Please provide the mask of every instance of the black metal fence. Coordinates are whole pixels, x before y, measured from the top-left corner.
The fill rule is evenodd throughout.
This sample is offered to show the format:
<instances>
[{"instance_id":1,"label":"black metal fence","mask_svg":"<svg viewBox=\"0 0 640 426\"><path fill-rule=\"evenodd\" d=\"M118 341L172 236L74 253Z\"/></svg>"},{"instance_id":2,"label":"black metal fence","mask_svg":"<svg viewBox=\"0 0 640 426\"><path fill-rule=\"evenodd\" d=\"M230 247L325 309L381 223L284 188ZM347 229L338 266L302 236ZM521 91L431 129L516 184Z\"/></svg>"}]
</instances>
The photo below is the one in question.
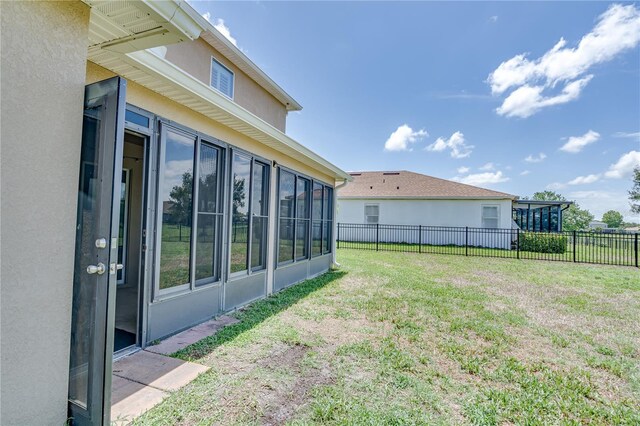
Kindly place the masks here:
<instances>
[{"instance_id":1,"label":"black metal fence","mask_svg":"<svg viewBox=\"0 0 640 426\"><path fill-rule=\"evenodd\" d=\"M610 233L575 231L553 232L530 232L517 229L492 229L486 228L407 225L358 224L337 223L337 248L365 250L388 251L459 255L559 261L639 267L639 233Z\"/></svg>"}]
</instances>

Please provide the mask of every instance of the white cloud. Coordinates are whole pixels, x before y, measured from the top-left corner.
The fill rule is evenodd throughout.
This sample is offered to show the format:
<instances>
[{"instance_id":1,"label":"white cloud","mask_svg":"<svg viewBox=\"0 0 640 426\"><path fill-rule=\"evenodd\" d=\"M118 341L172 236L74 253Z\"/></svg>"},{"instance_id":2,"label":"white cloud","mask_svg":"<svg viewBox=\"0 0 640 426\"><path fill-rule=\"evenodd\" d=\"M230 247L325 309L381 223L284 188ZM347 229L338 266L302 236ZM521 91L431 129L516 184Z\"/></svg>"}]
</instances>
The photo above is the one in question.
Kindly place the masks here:
<instances>
[{"instance_id":1,"label":"white cloud","mask_svg":"<svg viewBox=\"0 0 640 426\"><path fill-rule=\"evenodd\" d=\"M627 138L640 140L640 132L617 132L612 135L612 136L616 138Z\"/></svg>"},{"instance_id":2,"label":"white cloud","mask_svg":"<svg viewBox=\"0 0 640 426\"><path fill-rule=\"evenodd\" d=\"M552 190L556 190L561 189L566 187L566 184L565 184L558 182L554 182L550 184L548 184L545 188L545 189Z\"/></svg>"},{"instance_id":3,"label":"white cloud","mask_svg":"<svg viewBox=\"0 0 640 426\"><path fill-rule=\"evenodd\" d=\"M586 146L597 141L600 137L600 133L590 130L582 136L575 136L569 137L568 141L560 149L560 150L571 153L577 153L581 151Z\"/></svg>"},{"instance_id":4,"label":"white cloud","mask_svg":"<svg viewBox=\"0 0 640 426\"><path fill-rule=\"evenodd\" d=\"M578 185L589 184L594 183L600 180L601 176L600 174L588 174L590 175L583 176L579 176L568 182L568 185Z\"/></svg>"},{"instance_id":5,"label":"white cloud","mask_svg":"<svg viewBox=\"0 0 640 426\"><path fill-rule=\"evenodd\" d=\"M541 162L547 157L546 154L545 154L541 152L537 156L531 155L527 156L524 160L525 162L532 163L537 163Z\"/></svg>"},{"instance_id":6,"label":"white cloud","mask_svg":"<svg viewBox=\"0 0 640 426\"><path fill-rule=\"evenodd\" d=\"M470 156L474 147L473 145L467 145L465 142L464 134L459 131L456 131L447 139L440 137L432 144L425 148L430 151L441 152L450 149L451 151L450 156L457 159Z\"/></svg>"},{"instance_id":7,"label":"white cloud","mask_svg":"<svg viewBox=\"0 0 640 426\"><path fill-rule=\"evenodd\" d=\"M460 174L465 174L469 172L471 168L464 166L457 168L457 172Z\"/></svg>"},{"instance_id":8,"label":"white cloud","mask_svg":"<svg viewBox=\"0 0 640 426\"><path fill-rule=\"evenodd\" d=\"M640 41L640 10L634 5L624 5L614 4L598 17L598 21L592 30L584 35L576 47L568 47L565 39L561 38L557 44L537 59L528 59L526 53L517 55L501 63L489 76L487 80L494 95L501 95L514 88L497 110L498 114L507 116L528 117L545 107L569 102L576 99L593 76L586 73L594 66L611 60L621 53L637 46ZM560 92L553 95L543 93L554 89L559 85L564 86Z\"/></svg>"},{"instance_id":9,"label":"white cloud","mask_svg":"<svg viewBox=\"0 0 640 426\"><path fill-rule=\"evenodd\" d=\"M410 150L409 146L429 135L424 129L415 131L405 123L396 129L390 136L385 143L384 149L387 151L405 151Z\"/></svg>"},{"instance_id":10,"label":"white cloud","mask_svg":"<svg viewBox=\"0 0 640 426\"><path fill-rule=\"evenodd\" d=\"M599 190L593 191L575 191L567 194L568 199L576 201L581 207L589 210L597 218L601 218L604 213L609 210L615 210L621 212L626 220L637 221L639 218L630 211L628 199L628 195L623 191L616 192Z\"/></svg>"},{"instance_id":11,"label":"white cloud","mask_svg":"<svg viewBox=\"0 0 640 426\"><path fill-rule=\"evenodd\" d=\"M611 165L608 170L605 174L605 177L613 179L618 179L630 177L632 175L634 167L640 166L640 151L631 151L627 153L622 155L616 163Z\"/></svg>"},{"instance_id":12,"label":"white cloud","mask_svg":"<svg viewBox=\"0 0 640 426\"><path fill-rule=\"evenodd\" d=\"M520 173L521 176L525 176L531 173L529 170L525 170Z\"/></svg>"},{"instance_id":13,"label":"white cloud","mask_svg":"<svg viewBox=\"0 0 640 426\"><path fill-rule=\"evenodd\" d=\"M536 113L540 110L545 107L566 103L578 98L582 90L594 75L589 75L584 78L567 83L560 93L553 96L542 96L545 86L534 86L524 85L515 90L504 100L502 105L496 109L496 112L507 117L515 117L526 118Z\"/></svg>"},{"instance_id":14,"label":"white cloud","mask_svg":"<svg viewBox=\"0 0 640 426\"><path fill-rule=\"evenodd\" d=\"M491 171L495 169L495 167L494 163L490 162L489 162L484 165L480 167L479 166L479 170L484 171Z\"/></svg>"},{"instance_id":15,"label":"white cloud","mask_svg":"<svg viewBox=\"0 0 640 426\"><path fill-rule=\"evenodd\" d=\"M470 174L466 176L455 176L452 180L463 183L471 185L482 185L499 183L508 181L511 179L503 175L502 171L497 171L495 172L489 172L474 174Z\"/></svg>"},{"instance_id":16,"label":"white cloud","mask_svg":"<svg viewBox=\"0 0 640 426\"><path fill-rule=\"evenodd\" d=\"M493 23L497 22L497 21L499 17L496 15L494 15L490 17L489 20Z\"/></svg>"},{"instance_id":17,"label":"white cloud","mask_svg":"<svg viewBox=\"0 0 640 426\"><path fill-rule=\"evenodd\" d=\"M205 12L202 16L213 25L216 30L217 30L235 46L238 47L237 41L231 34L229 27L225 23L224 19L218 17L214 23L211 19L211 12Z\"/></svg>"}]
</instances>

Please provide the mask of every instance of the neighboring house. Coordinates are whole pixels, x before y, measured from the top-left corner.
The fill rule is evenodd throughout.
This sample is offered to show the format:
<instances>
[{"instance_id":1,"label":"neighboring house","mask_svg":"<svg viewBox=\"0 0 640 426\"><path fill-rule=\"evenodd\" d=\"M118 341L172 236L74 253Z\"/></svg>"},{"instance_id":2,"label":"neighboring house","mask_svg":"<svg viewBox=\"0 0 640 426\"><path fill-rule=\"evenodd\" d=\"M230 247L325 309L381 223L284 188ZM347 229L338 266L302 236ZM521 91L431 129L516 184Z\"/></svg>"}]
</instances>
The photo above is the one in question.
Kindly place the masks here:
<instances>
[{"instance_id":1,"label":"neighboring house","mask_svg":"<svg viewBox=\"0 0 640 426\"><path fill-rule=\"evenodd\" d=\"M352 177L285 134L286 114L302 107L187 3L179 0L114 2L87 0L63 2L1 2L2 90L1 356L2 362L0 424L63 424L70 415L76 424L103 424L109 421L112 360L186 328L330 269L334 254L334 187Z\"/></svg>"},{"instance_id":2,"label":"neighboring house","mask_svg":"<svg viewBox=\"0 0 640 426\"><path fill-rule=\"evenodd\" d=\"M512 226L512 203L516 196L505 193L486 189L425 175L408 171L378 171L376 172L354 172L350 173L354 180L338 190L338 203L337 222L342 224L340 239L363 240L367 237L357 231L359 225L421 225L429 228L425 229L419 242L415 232L406 232L400 227L393 229L385 227L379 238L388 242L418 243L440 245L472 245L509 249L512 244L511 232L497 231L498 228L510 230ZM465 235L464 228L472 228L470 236ZM351 229L345 224L354 224Z\"/></svg>"},{"instance_id":3,"label":"neighboring house","mask_svg":"<svg viewBox=\"0 0 640 426\"><path fill-rule=\"evenodd\" d=\"M590 222L589 221L588 228L591 229L608 229L608 225L606 223L601 221L594 220Z\"/></svg>"},{"instance_id":4,"label":"neighboring house","mask_svg":"<svg viewBox=\"0 0 640 426\"><path fill-rule=\"evenodd\" d=\"M477 187L408 171L381 171L379 172L352 172L353 181L338 190L338 206L337 219L339 223L370 224L413 225L451 227L496 228L512 229L512 203L516 196L505 193Z\"/></svg>"}]
</instances>

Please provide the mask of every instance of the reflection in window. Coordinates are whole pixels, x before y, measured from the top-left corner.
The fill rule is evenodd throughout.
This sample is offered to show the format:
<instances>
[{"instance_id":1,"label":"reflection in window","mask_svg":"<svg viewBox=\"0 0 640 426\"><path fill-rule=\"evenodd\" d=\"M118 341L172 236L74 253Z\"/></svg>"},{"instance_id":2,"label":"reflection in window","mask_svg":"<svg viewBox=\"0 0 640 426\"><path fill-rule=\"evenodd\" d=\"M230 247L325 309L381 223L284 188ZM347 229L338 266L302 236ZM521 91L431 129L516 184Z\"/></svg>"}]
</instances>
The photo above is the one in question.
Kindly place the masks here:
<instances>
[{"instance_id":1,"label":"reflection in window","mask_svg":"<svg viewBox=\"0 0 640 426\"><path fill-rule=\"evenodd\" d=\"M309 257L309 248L310 214L310 195L311 183L309 179L298 177L296 188L296 233L295 256L296 260L301 260Z\"/></svg>"},{"instance_id":2,"label":"reflection in window","mask_svg":"<svg viewBox=\"0 0 640 426\"><path fill-rule=\"evenodd\" d=\"M280 169L279 190L279 213L280 217L279 221L278 258L278 263L293 261L294 256L295 202L295 187L296 178L294 174Z\"/></svg>"},{"instance_id":3,"label":"reflection in window","mask_svg":"<svg viewBox=\"0 0 640 426\"><path fill-rule=\"evenodd\" d=\"M233 163L232 167L233 173L232 186L233 184L232 213L231 248L230 273L247 270L247 266L249 231L249 193L251 173L251 160L249 157L236 153L233 155Z\"/></svg>"},{"instance_id":4,"label":"reflection in window","mask_svg":"<svg viewBox=\"0 0 640 426\"><path fill-rule=\"evenodd\" d=\"M332 244L331 245L332 240L333 224L332 218L333 214L333 189L325 185L324 190L323 217L323 237L322 252L326 254L331 252Z\"/></svg>"},{"instance_id":5,"label":"reflection in window","mask_svg":"<svg viewBox=\"0 0 640 426\"><path fill-rule=\"evenodd\" d=\"M196 138L167 128L164 156L164 164L160 187L160 196L162 204L162 215L160 261L160 273L159 284L161 290L189 283L190 278L191 235L194 149Z\"/></svg>"},{"instance_id":6,"label":"reflection in window","mask_svg":"<svg viewBox=\"0 0 640 426\"><path fill-rule=\"evenodd\" d=\"M252 194L251 211L251 226L252 230L251 243L251 269L254 271L265 269L266 265L266 256L268 221L268 166L258 162L254 162L253 169Z\"/></svg>"},{"instance_id":7,"label":"reflection in window","mask_svg":"<svg viewBox=\"0 0 640 426\"><path fill-rule=\"evenodd\" d=\"M323 199L323 185L317 182L314 182L313 187L312 224L312 256L316 256L322 254L322 221Z\"/></svg>"},{"instance_id":8,"label":"reflection in window","mask_svg":"<svg viewBox=\"0 0 640 426\"><path fill-rule=\"evenodd\" d=\"M117 263L123 265L123 268L117 270L117 284L125 284L126 258L126 242L128 238L128 223L129 187L129 169L123 169L122 171L121 188L119 229L118 240L118 258Z\"/></svg>"},{"instance_id":9,"label":"reflection in window","mask_svg":"<svg viewBox=\"0 0 640 426\"><path fill-rule=\"evenodd\" d=\"M221 156L220 149L202 142L200 148L198 166L198 191L195 266L195 272L196 286L219 280L220 276L220 261L218 241L222 222L222 214L220 198L220 170Z\"/></svg>"}]
</instances>

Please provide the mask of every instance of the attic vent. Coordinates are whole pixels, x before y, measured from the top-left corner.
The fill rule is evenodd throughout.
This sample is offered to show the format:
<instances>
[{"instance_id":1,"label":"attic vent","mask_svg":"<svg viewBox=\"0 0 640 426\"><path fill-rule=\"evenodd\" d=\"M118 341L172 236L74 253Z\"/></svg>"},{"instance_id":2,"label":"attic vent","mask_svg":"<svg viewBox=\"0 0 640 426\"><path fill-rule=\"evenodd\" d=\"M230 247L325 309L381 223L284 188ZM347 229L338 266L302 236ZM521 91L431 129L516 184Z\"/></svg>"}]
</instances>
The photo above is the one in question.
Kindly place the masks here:
<instances>
[{"instance_id":1,"label":"attic vent","mask_svg":"<svg viewBox=\"0 0 640 426\"><path fill-rule=\"evenodd\" d=\"M401 173L397 172L383 172L383 175L398 175Z\"/></svg>"},{"instance_id":2,"label":"attic vent","mask_svg":"<svg viewBox=\"0 0 640 426\"><path fill-rule=\"evenodd\" d=\"M401 187L397 186L397 190L399 190L399 188Z\"/></svg>"},{"instance_id":3,"label":"attic vent","mask_svg":"<svg viewBox=\"0 0 640 426\"><path fill-rule=\"evenodd\" d=\"M361 176L361 173L350 173L351 176Z\"/></svg>"}]
</instances>

